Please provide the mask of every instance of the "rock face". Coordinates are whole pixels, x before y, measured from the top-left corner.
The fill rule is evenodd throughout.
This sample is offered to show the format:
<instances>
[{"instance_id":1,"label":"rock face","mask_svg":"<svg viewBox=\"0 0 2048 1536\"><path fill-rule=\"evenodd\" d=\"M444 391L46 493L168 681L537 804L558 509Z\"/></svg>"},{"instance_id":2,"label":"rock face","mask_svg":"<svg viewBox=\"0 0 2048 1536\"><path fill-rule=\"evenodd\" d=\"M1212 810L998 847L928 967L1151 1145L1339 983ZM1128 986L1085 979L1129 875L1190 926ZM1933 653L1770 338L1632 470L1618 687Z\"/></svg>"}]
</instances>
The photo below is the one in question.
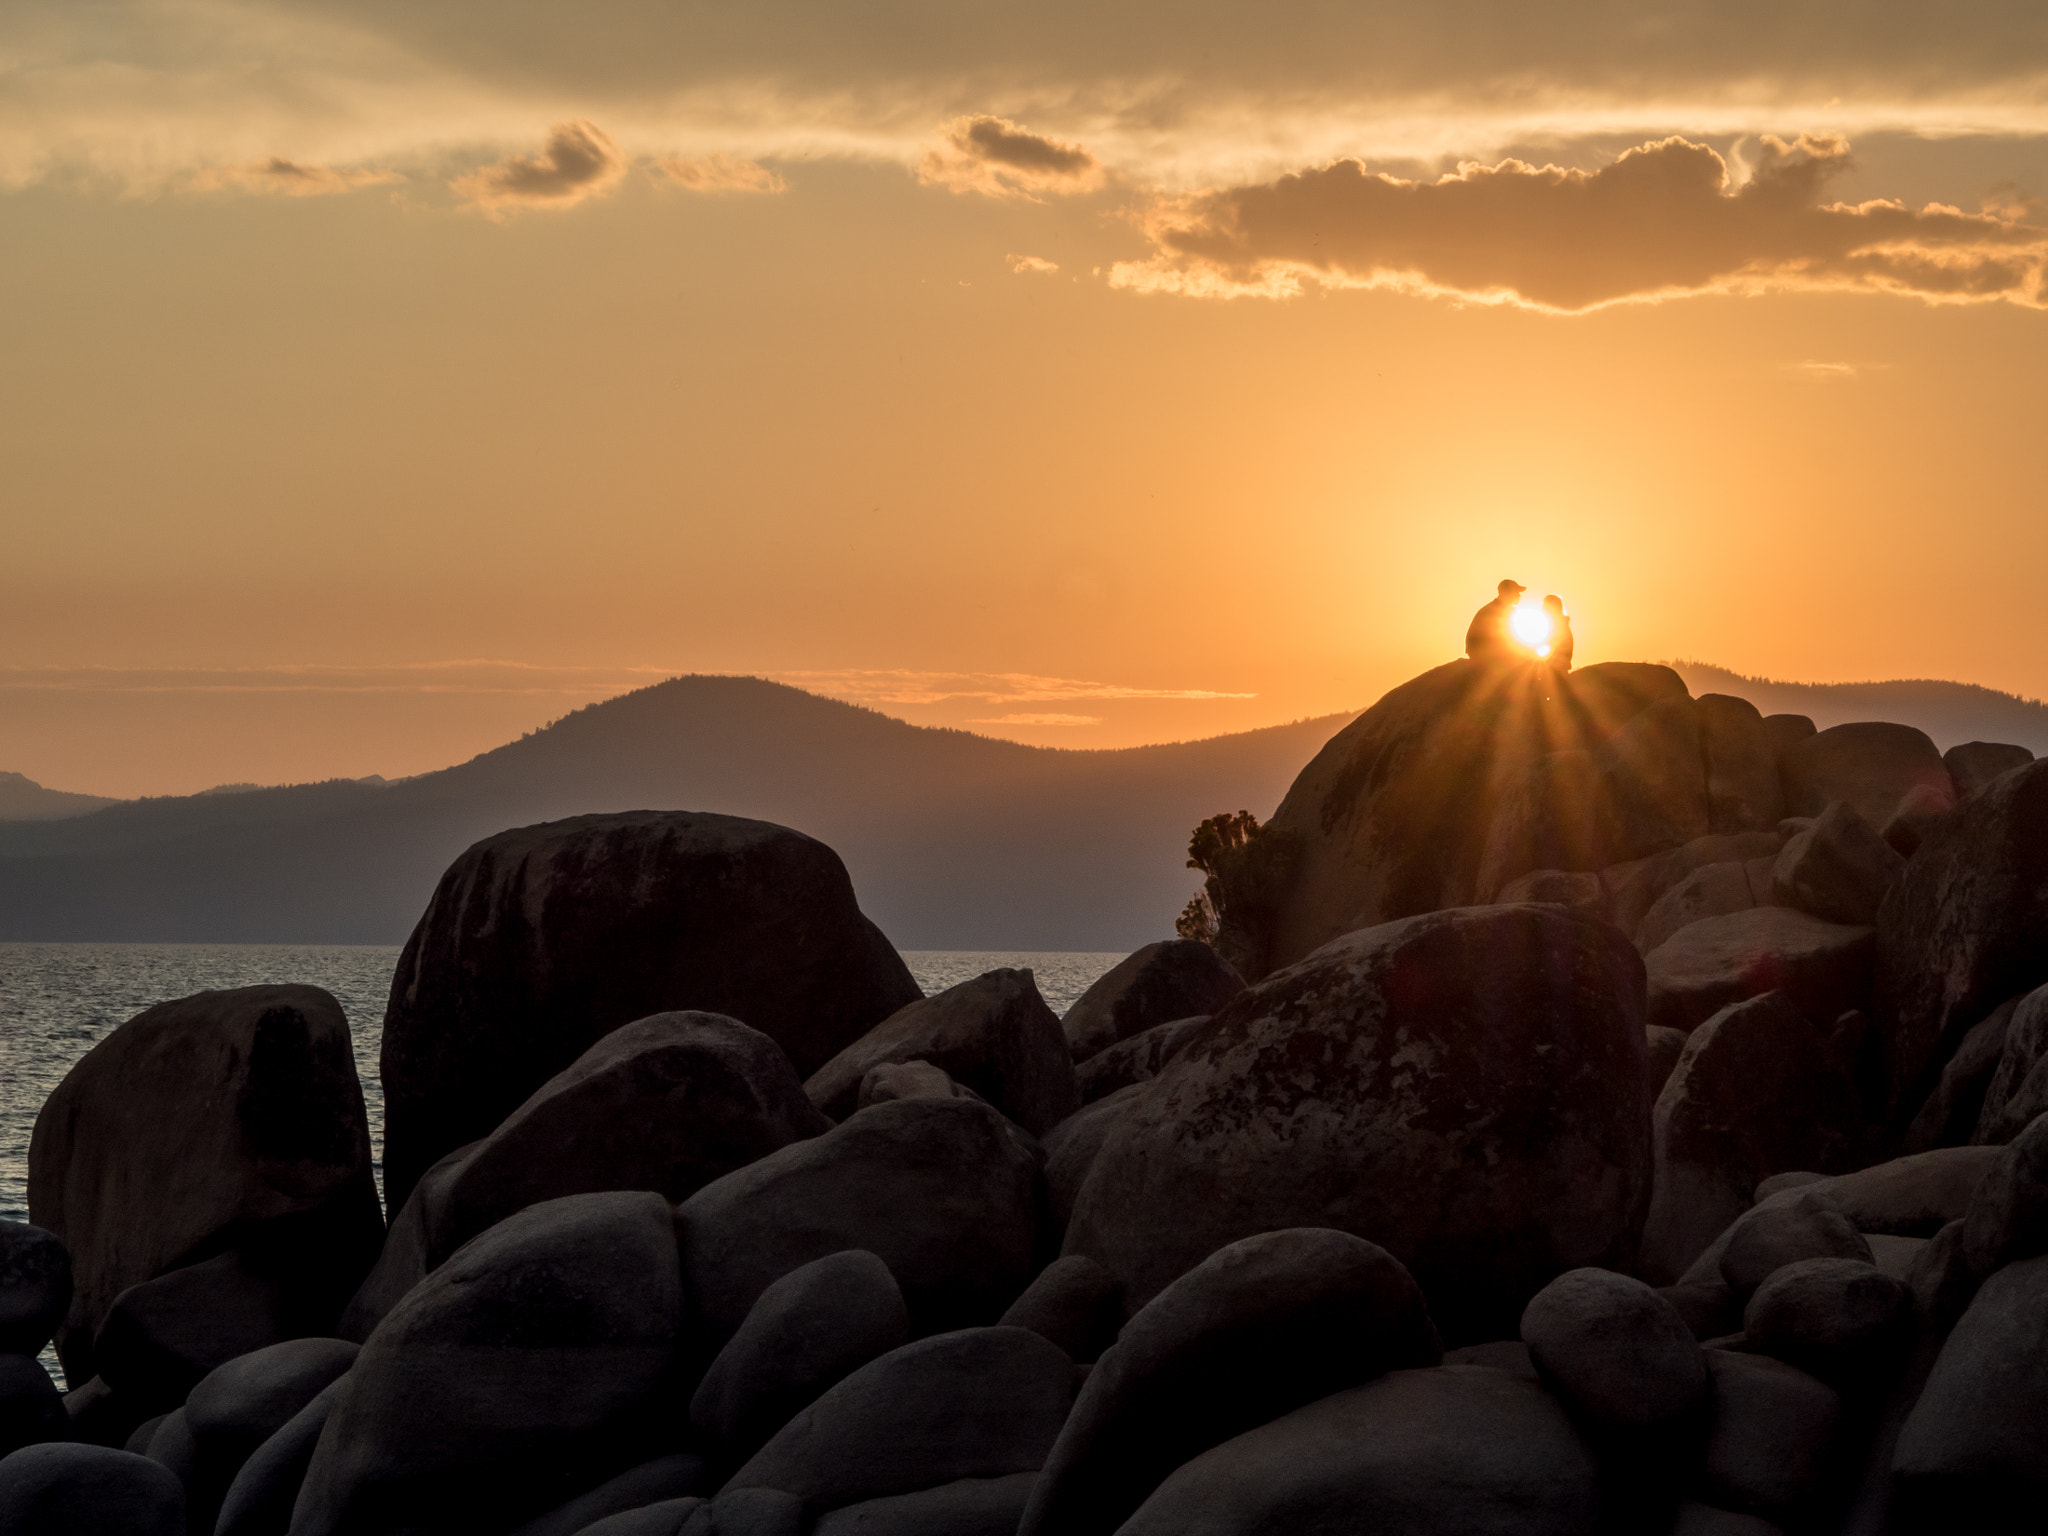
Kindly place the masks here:
<instances>
[{"instance_id":1,"label":"rock face","mask_svg":"<svg viewBox=\"0 0 2048 1536\"><path fill-rule=\"evenodd\" d=\"M1708 1388L1708 1370L1697 1341L1671 1303L1637 1279L1601 1269L1578 1269L1557 1278L1531 1299L1519 1328L1536 1369L1561 1397L1594 1423L1629 1430L1648 1430L1678 1418L1699 1403Z\"/></svg>"},{"instance_id":2,"label":"rock face","mask_svg":"<svg viewBox=\"0 0 2048 1536\"><path fill-rule=\"evenodd\" d=\"M1998 1008L1984 1024L1973 1028L1964 1043L1966 1047L1984 1032L1981 1047L1994 1047L1998 1056L1989 1080L1984 1084L1974 1140L1989 1144L2007 1144L2041 1114L2048 1111L2048 987L2041 987ZM1951 1064L1969 1060L1961 1046Z\"/></svg>"},{"instance_id":3,"label":"rock face","mask_svg":"<svg viewBox=\"0 0 2048 1536\"><path fill-rule=\"evenodd\" d=\"M1536 670L1493 667L1465 660L1441 666L1391 691L1327 744L1295 780L1266 831L1291 851L1293 872L1267 908L1244 914L1226 908L1220 944L1250 981L1293 963L1340 934L1410 915L1485 899L1478 887L1481 861L1501 797L1540 756L1598 746L1628 720L1658 700L1687 698L1683 682L1668 668L1622 664L1588 666L1572 673L1563 689L1551 690ZM1529 862L1500 876L1499 883L1534 868L1601 867L1533 856Z\"/></svg>"},{"instance_id":4,"label":"rock face","mask_svg":"<svg viewBox=\"0 0 2048 1536\"><path fill-rule=\"evenodd\" d=\"M612 1189L654 1190L677 1202L709 1182L780 1148L826 1131L831 1123L812 1106L788 1058L769 1037L723 1015L684 1012L653 1015L610 1032L518 1106L471 1154L448 1182L428 1248L429 1267L502 1218L542 1200Z\"/></svg>"},{"instance_id":5,"label":"rock face","mask_svg":"<svg viewBox=\"0 0 2048 1536\"><path fill-rule=\"evenodd\" d=\"M665 1011L700 1010L734 1017L776 1041L804 1075L919 994L899 956L857 906L844 866L828 847L799 833L766 823L704 813L642 811L581 817L503 832L471 847L446 871L396 967L385 1025L381 1071L387 1096L386 1191L392 1207L400 1206L421 1174L450 1149L488 1134L535 1090L619 1025Z\"/></svg>"},{"instance_id":6,"label":"rock face","mask_svg":"<svg viewBox=\"0 0 2048 1536\"><path fill-rule=\"evenodd\" d=\"M1648 980L1648 1023L1690 1030L1729 1004L1780 990L1815 1018L1830 1019L1869 1000L1876 947L1871 928L1825 922L1790 908L1772 906L1740 911L1691 923L1645 957Z\"/></svg>"},{"instance_id":7,"label":"rock face","mask_svg":"<svg viewBox=\"0 0 2048 1536\"><path fill-rule=\"evenodd\" d=\"M1705 1450L1702 1494L1712 1505L1769 1519L1782 1525L1809 1513L1837 1468L1844 1407L1839 1394L1807 1373L1768 1357L1717 1349L1705 1352L1713 1381L1713 1418Z\"/></svg>"},{"instance_id":8,"label":"rock face","mask_svg":"<svg viewBox=\"0 0 2048 1536\"><path fill-rule=\"evenodd\" d=\"M1996 779L1971 796L1926 838L1879 913L1879 1008L1887 1046L1889 1083L1894 1107L1916 1105L1932 1085L1934 1072L1964 1032L2008 998L2048 982L2048 950L2039 937L2048 930L2048 762L2037 762Z\"/></svg>"},{"instance_id":9,"label":"rock face","mask_svg":"<svg viewBox=\"0 0 2048 1536\"><path fill-rule=\"evenodd\" d=\"M1793 907L1831 923L1872 924L1883 899L1904 869L1904 859L1847 803L1833 800L1812 822L1788 840L1771 869L1776 904Z\"/></svg>"},{"instance_id":10,"label":"rock face","mask_svg":"<svg viewBox=\"0 0 2048 1536\"><path fill-rule=\"evenodd\" d=\"M806 1264L768 1286L707 1370L690 1403L691 1424L728 1466L748 1458L799 1411L854 1370L910 1341L910 1322L900 1291L886 1265L873 1254L850 1249Z\"/></svg>"},{"instance_id":11,"label":"rock face","mask_svg":"<svg viewBox=\"0 0 2048 1536\"><path fill-rule=\"evenodd\" d=\"M187 1480L188 1512L196 1528L210 1530L237 1475L252 1456L350 1368L358 1352L355 1345L336 1339L302 1338L278 1344L236 1358L215 1369L194 1388L183 1409L194 1452L193 1473Z\"/></svg>"},{"instance_id":12,"label":"rock face","mask_svg":"<svg viewBox=\"0 0 2048 1536\"><path fill-rule=\"evenodd\" d=\"M1953 747L1943 754L1943 763L1948 769L1958 796L1973 793L2004 773L2026 766L2035 759L2031 749L2017 745L1980 742L1970 742Z\"/></svg>"},{"instance_id":13,"label":"rock face","mask_svg":"<svg viewBox=\"0 0 2048 1536\"><path fill-rule=\"evenodd\" d=\"M223 1499L215 1529L216 1536L275 1536L289 1529L292 1511L325 1422L343 1388L341 1380L329 1385L255 1450L237 1471Z\"/></svg>"},{"instance_id":14,"label":"rock face","mask_svg":"<svg viewBox=\"0 0 2048 1536\"><path fill-rule=\"evenodd\" d=\"M964 1478L994 1478L1040 1467L1072 1404L1074 1371L1068 1357L1039 1335L1017 1327L973 1328L918 1340L866 1365L834 1386L775 1435L726 1485L727 1490L770 1487L796 1496L819 1513L862 1501L927 1489Z\"/></svg>"},{"instance_id":15,"label":"rock face","mask_svg":"<svg viewBox=\"0 0 2048 1536\"><path fill-rule=\"evenodd\" d=\"M1634 930L1637 949L1647 955L1684 928L1703 919L1749 910L1758 904L1744 863L1730 860L1706 865L1691 872L1657 899Z\"/></svg>"},{"instance_id":16,"label":"rock face","mask_svg":"<svg viewBox=\"0 0 2048 1536\"><path fill-rule=\"evenodd\" d=\"M2037 1257L2004 1267L1983 1284L1942 1348L1926 1385L1900 1435L1892 1463L1894 1502L1903 1517L1896 1528L1916 1533L1973 1529L2024 1529L2038 1521L2043 1498L2048 1496L2048 1257Z\"/></svg>"},{"instance_id":17,"label":"rock face","mask_svg":"<svg viewBox=\"0 0 2048 1536\"><path fill-rule=\"evenodd\" d=\"M1785 813L1775 744L1760 712L1749 701L1728 695L1704 694L1697 698L1706 762L1710 831L1723 834L1773 829Z\"/></svg>"},{"instance_id":18,"label":"rock face","mask_svg":"<svg viewBox=\"0 0 2048 1536\"><path fill-rule=\"evenodd\" d=\"M1083 1255L1069 1255L1054 1261L1039 1274L999 1320L1005 1325L1028 1328L1051 1341L1077 1363L1092 1363L1114 1342L1124 1323L1122 1288L1117 1279L1095 1261Z\"/></svg>"},{"instance_id":19,"label":"rock face","mask_svg":"<svg viewBox=\"0 0 2048 1536\"><path fill-rule=\"evenodd\" d=\"M1131 954L1092 984L1070 1007L1061 1023L1075 1062L1081 1062L1141 1032L1171 1021L1213 1013L1244 988L1244 980L1230 963L1208 945L1185 939L1150 943Z\"/></svg>"},{"instance_id":20,"label":"rock face","mask_svg":"<svg viewBox=\"0 0 2048 1536\"><path fill-rule=\"evenodd\" d=\"M1603 868L1599 877L1608 899L1607 919L1626 932L1634 935L1657 900L1694 872L1712 864L1731 862L1743 864L1747 870L1756 859L1774 859L1782 843L1776 830L1730 834L1712 834L1661 853ZM1750 880L1752 902L1761 904L1769 899L1767 877L1760 886L1752 873Z\"/></svg>"},{"instance_id":21,"label":"rock face","mask_svg":"<svg viewBox=\"0 0 2048 1536\"><path fill-rule=\"evenodd\" d=\"M90 1341L118 1295L181 1262L242 1245L311 1311L338 1311L376 1257L382 1233L364 1105L346 1021L332 996L312 986L271 986L205 993L152 1008L116 1029L78 1061L41 1108L28 1158L31 1220L59 1236L70 1251L75 1288L58 1344L69 1378L82 1382L94 1374Z\"/></svg>"},{"instance_id":22,"label":"rock face","mask_svg":"<svg viewBox=\"0 0 2048 1536\"><path fill-rule=\"evenodd\" d=\"M1029 970L998 969L903 1007L838 1053L807 1080L804 1089L818 1109L838 1120L855 1112L863 1079L876 1066L922 1060L938 1067L1032 1133L1040 1134L1079 1107L1074 1070L1060 1022L1045 1004Z\"/></svg>"},{"instance_id":23,"label":"rock face","mask_svg":"<svg viewBox=\"0 0 2048 1536\"><path fill-rule=\"evenodd\" d=\"M823 1136L784 1148L705 1187L676 1209L688 1286L699 1315L719 1339L735 1331L767 1286L806 1263L852 1247L877 1254L895 1276L916 1326L923 1330L994 1321L1021 1291L1034 1271L1043 1202L1039 1147L990 1106L966 1099L913 1099L874 1105Z\"/></svg>"},{"instance_id":24,"label":"rock face","mask_svg":"<svg viewBox=\"0 0 2048 1536\"><path fill-rule=\"evenodd\" d=\"M1727 1007L1693 1033L1654 1109L1655 1189L1643 1234L1642 1273L1659 1284L1675 1281L1714 1237L1746 1209L1759 1182L1771 1174L1797 1169L1835 1171L1853 1166L1864 1143L1864 1111L1847 1063L1838 1060L1828 1037L1785 994L1775 992Z\"/></svg>"},{"instance_id":25,"label":"rock face","mask_svg":"<svg viewBox=\"0 0 2048 1536\"><path fill-rule=\"evenodd\" d=\"M1910 791L1925 788L1953 803L1955 790L1940 754L1925 733L1908 726L1877 721L1834 726L1781 751L1779 761L1787 814L1794 816L1818 816L1830 801L1844 801L1875 829L1886 825Z\"/></svg>"},{"instance_id":26,"label":"rock face","mask_svg":"<svg viewBox=\"0 0 2048 1536\"><path fill-rule=\"evenodd\" d=\"M26 1355L0 1354L0 1458L26 1445L70 1439L70 1426L61 1395L39 1361Z\"/></svg>"},{"instance_id":27,"label":"rock face","mask_svg":"<svg viewBox=\"0 0 2048 1536\"><path fill-rule=\"evenodd\" d=\"M1343 1232L1296 1228L1247 1238L1221 1249L1169 1286L1134 1316L1092 1371L1052 1451L1020 1525L1019 1536L1109 1536L1176 1467L1209 1448L1314 1400L1398 1369L1438 1364L1441 1347L1415 1282L1385 1250Z\"/></svg>"},{"instance_id":28,"label":"rock face","mask_svg":"<svg viewBox=\"0 0 2048 1536\"><path fill-rule=\"evenodd\" d=\"M98 1533L102 1536L185 1536L184 1492L174 1473L141 1456L91 1445L49 1444L28 1447L0 1460L0 1530L13 1536L60 1536L64 1533Z\"/></svg>"},{"instance_id":29,"label":"rock face","mask_svg":"<svg viewBox=\"0 0 2048 1536\"><path fill-rule=\"evenodd\" d=\"M71 1260L63 1242L53 1233L28 1224L0 1220L0 1353L35 1355L53 1338L69 1309L73 1291Z\"/></svg>"},{"instance_id":30,"label":"rock face","mask_svg":"<svg viewBox=\"0 0 2048 1536\"><path fill-rule=\"evenodd\" d=\"M1092 1255L1123 1280L1128 1300L1139 1305L1229 1241L1298 1224L1339 1227L1385 1247L1413 1271L1451 1343L1509 1334L1527 1298L1561 1270L1629 1257L1647 1196L1648 1148L1639 957L1618 932L1546 906L1449 910L1350 935L1238 997L1120 1112L1078 1195L1064 1250Z\"/></svg>"},{"instance_id":31,"label":"rock face","mask_svg":"<svg viewBox=\"0 0 2048 1536\"><path fill-rule=\"evenodd\" d=\"M1086 1105L1129 1085L1150 1080L1208 1021L1208 1015L1199 1015L1151 1027L1086 1060L1075 1071L1081 1102Z\"/></svg>"},{"instance_id":32,"label":"rock face","mask_svg":"<svg viewBox=\"0 0 2048 1536\"><path fill-rule=\"evenodd\" d=\"M1914 1116L1901 1145L1909 1152L1968 1143L1983 1124L1998 1119L1997 1111L1986 1112L1993 1084L1998 1081L2009 1030L2021 999L2010 999L1965 1034L1954 1055L1945 1063L1935 1088ZM1998 1099L2001 1110L2009 1090ZM1988 1134L1983 1139L1997 1139Z\"/></svg>"},{"instance_id":33,"label":"rock face","mask_svg":"<svg viewBox=\"0 0 2048 1536\"><path fill-rule=\"evenodd\" d=\"M1323 1399L1226 1442L1174 1471L1121 1530L1120 1536L1282 1536L1286 1533L1382 1532L1416 1536L1431 1532L1512 1533L1516 1536L1592 1536L1597 1527L1600 1499L1597 1463L1560 1404L1533 1381L1483 1366L1458 1365L1395 1372L1364 1386Z\"/></svg>"},{"instance_id":34,"label":"rock face","mask_svg":"<svg viewBox=\"0 0 2048 1536\"><path fill-rule=\"evenodd\" d=\"M583 1474L613 1458L673 1367L684 1303L669 1205L650 1191L577 1195L527 1208L467 1246L406 1296L366 1342L321 1433L293 1517L293 1536L437 1526L498 1529L550 1506L594 1480Z\"/></svg>"},{"instance_id":35,"label":"rock face","mask_svg":"<svg viewBox=\"0 0 2048 1536\"><path fill-rule=\"evenodd\" d=\"M1912 1299L1905 1284L1879 1270L1874 1264L1843 1258L1813 1258L1782 1266L1758 1287L1744 1311L1744 1331L1752 1346L1843 1388L1874 1382L1906 1344Z\"/></svg>"}]
</instances>

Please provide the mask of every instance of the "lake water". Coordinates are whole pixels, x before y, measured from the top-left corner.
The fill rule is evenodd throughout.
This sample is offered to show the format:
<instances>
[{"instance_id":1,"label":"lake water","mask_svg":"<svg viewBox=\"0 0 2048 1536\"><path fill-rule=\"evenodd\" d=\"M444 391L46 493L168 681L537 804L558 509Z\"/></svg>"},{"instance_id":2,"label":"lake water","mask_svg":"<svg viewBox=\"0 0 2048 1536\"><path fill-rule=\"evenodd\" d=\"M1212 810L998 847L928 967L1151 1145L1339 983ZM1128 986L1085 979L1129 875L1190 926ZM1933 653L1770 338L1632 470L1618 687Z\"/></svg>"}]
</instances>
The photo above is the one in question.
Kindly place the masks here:
<instances>
[{"instance_id":1,"label":"lake water","mask_svg":"<svg viewBox=\"0 0 2048 1536\"><path fill-rule=\"evenodd\" d=\"M377 1065L383 1012L400 950L394 946L192 945L0 943L0 1219L26 1221L27 1154L34 1120L44 1100L79 1057L118 1025L155 1004L203 990L300 981L324 988L339 1000L350 1022L374 1148L382 1149L383 1100ZM1051 1010L1059 1014L1122 955L1110 953L905 952L905 962L928 995L1001 965L1030 968Z\"/></svg>"}]
</instances>

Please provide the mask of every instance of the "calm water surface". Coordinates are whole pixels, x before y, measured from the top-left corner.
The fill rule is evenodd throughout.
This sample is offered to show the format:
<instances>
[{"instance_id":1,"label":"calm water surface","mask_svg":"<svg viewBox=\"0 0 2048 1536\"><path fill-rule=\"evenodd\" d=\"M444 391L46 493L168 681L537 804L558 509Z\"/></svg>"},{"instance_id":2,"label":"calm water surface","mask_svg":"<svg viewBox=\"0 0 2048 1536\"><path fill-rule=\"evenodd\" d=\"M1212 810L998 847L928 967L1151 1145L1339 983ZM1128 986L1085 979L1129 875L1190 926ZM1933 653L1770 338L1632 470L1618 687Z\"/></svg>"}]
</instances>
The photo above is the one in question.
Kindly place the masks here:
<instances>
[{"instance_id":1,"label":"calm water surface","mask_svg":"<svg viewBox=\"0 0 2048 1536\"><path fill-rule=\"evenodd\" d=\"M383 1096L376 1066L383 1013L399 952L396 946L61 944L0 944L0 1219L26 1221L27 1154L34 1120L43 1102L77 1059L118 1025L154 1004L204 990L296 981L322 987L338 998L351 1025L374 1147L382 1150ZM904 958L921 987L931 994L999 966L1029 967L1053 1012L1060 1013L1122 955L1110 953L905 952Z\"/></svg>"}]
</instances>

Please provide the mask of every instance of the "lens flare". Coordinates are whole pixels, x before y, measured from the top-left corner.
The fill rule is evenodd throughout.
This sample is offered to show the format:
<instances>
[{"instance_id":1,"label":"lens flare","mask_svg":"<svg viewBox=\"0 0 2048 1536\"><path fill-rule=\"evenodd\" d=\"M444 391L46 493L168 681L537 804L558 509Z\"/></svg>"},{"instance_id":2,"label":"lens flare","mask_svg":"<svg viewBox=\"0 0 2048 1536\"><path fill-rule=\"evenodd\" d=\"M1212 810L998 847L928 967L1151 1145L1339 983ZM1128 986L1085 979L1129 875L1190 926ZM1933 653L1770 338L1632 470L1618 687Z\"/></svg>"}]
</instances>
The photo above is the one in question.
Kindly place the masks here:
<instances>
[{"instance_id":1,"label":"lens flare","mask_svg":"<svg viewBox=\"0 0 2048 1536\"><path fill-rule=\"evenodd\" d=\"M1513 610L1509 621L1512 634L1520 643L1531 648L1543 647L1547 652L1551 631L1551 621L1548 615L1540 606L1524 604Z\"/></svg>"}]
</instances>

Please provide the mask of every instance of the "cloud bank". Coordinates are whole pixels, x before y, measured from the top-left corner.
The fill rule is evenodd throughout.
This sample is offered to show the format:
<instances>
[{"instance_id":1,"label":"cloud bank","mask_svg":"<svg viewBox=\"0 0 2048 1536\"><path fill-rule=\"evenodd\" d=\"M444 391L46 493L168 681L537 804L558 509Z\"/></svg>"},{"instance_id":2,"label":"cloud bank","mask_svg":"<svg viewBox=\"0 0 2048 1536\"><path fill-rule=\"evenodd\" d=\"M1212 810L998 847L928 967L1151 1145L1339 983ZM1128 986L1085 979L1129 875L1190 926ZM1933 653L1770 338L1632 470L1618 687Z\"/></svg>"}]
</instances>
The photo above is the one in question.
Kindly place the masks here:
<instances>
[{"instance_id":1,"label":"cloud bank","mask_svg":"<svg viewBox=\"0 0 2048 1536\"><path fill-rule=\"evenodd\" d=\"M698 157L663 156L656 159L655 168L671 182L688 190L701 193L778 194L787 191L787 183L779 174L756 162L722 154L712 154Z\"/></svg>"},{"instance_id":2,"label":"cloud bank","mask_svg":"<svg viewBox=\"0 0 2048 1536\"><path fill-rule=\"evenodd\" d=\"M1110 281L1122 288L1213 297L1293 295L1311 283L1332 288L1388 288L1563 312L1691 294L1811 290L1882 292L1935 301L2000 300L2048 307L2048 229L1997 212L1971 213L1937 204L1914 210L1892 201L1822 202L1822 189L1850 164L1848 144L1837 138L1803 136L1791 143L1766 136L1751 174L1739 183L1713 148L1676 137L1642 145L1595 172L1508 160L1492 166L1467 164L1431 182L1378 174L1352 159L1257 184L1155 202L1142 217L1155 254L1114 267Z\"/></svg>"},{"instance_id":3,"label":"cloud bank","mask_svg":"<svg viewBox=\"0 0 2048 1536\"><path fill-rule=\"evenodd\" d=\"M609 191L625 174L628 161L608 135L589 121L575 120L555 124L541 155L515 155L452 180L449 186L466 203L496 217L520 208L566 208Z\"/></svg>"}]
</instances>

